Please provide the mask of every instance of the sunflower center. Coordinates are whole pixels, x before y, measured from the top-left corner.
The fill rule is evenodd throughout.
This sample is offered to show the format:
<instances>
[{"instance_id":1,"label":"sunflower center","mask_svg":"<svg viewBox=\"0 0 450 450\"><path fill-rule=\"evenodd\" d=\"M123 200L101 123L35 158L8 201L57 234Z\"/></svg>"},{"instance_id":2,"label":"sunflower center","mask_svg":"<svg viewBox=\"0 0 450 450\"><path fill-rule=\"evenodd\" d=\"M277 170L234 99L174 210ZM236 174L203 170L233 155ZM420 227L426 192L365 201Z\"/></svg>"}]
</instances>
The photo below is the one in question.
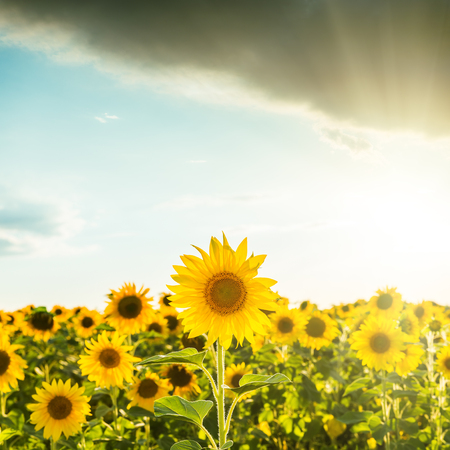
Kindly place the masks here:
<instances>
[{"instance_id":1,"label":"sunflower center","mask_svg":"<svg viewBox=\"0 0 450 450\"><path fill-rule=\"evenodd\" d=\"M155 396L158 391L158 386L153 379L144 379L140 384L138 390L138 394L143 398L150 398Z\"/></svg>"},{"instance_id":2,"label":"sunflower center","mask_svg":"<svg viewBox=\"0 0 450 450\"><path fill-rule=\"evenodd\" d=\"M34 314L33 314L30 320L33 327L38 330L43 331L51 330L53 328L54 322L52 314L51 314L47 312L38 312Z\"/></svg>"},{"instance_id":3,"label":"sunflower center","mask_svg":"<svg viewBox=\"0 0 450 450\"><path fill-rule=\"evenodd\" d=\"M282 333L286 334L292 332L292 331L294 327L294 323L291 318L287 317L282 317L279 321L277 326L279 331Z\"/></svg>"},{"instance_id":4,"label":"sunflower center","mask_svg":"<svg viewBox=\"0 0 450 450\"><path fill-rule=\"evenodd\" d=\"M177 366L175 365L170 368L168 372L168 377L170 381L174 387L182 387L186 386L191 382L192 376L184 367Z\"/></svg>"},{"instance_id":5,"label":"sunflower center","mask_svg":"<svg viewBox=\"0 0 450 450\"><path fill-rule=\"evenodd\" d=\"M236 388L240 387L239 383L241 379L243 376L243 374L236 373L232 378L231 381L232 388Z\"/></svg>"},{"instance_id":6,"label":"sunflower center","mask_svg":"<svg viewBox=\"0 0 450 450\"><path fill-rule=\"evenodd\" d=\"M81 322L81 325L85 328L91 328L94 324L94 322L92 318L87 316L86 317L85 316Z\"/></svg>"},{"instance_id":7,"label":"sunflower center","mask_svg":"<svg viewBox=\"0 0 450 450\"><path fill-rule=\"evenodd\" d=\"M384 353L388 351L391 345L391 342L389 338L386 334L382 333L378 333L374 335L373 335L370 341L370 346L374 352L379 353Z\"/></svg>"},{"instance_id":8,"label":"sunflower center","mask_svg":"<svg viewBox=\"0 0 450 450\"><path fill-rule=\"evenodd\" d=\"M323 336L323 334L326 330L326 326L325 322L321 319L317 317L312 317L309 321L306 327L306 333L310 336L316 338Z\"/></svg>"},{"instance_id":9,"label":"sunflower center","mask_svg":"<svg viewBox=\"0 0 450 450\"><path fill-rule=\"evenodd\" d=\"M171 304L169 299L170 295L167 295L163 297L163 301L162 299L164 305L166 306L170 306Z\"/></svg>"},{"instance_id":10,"label":"sunflower center","mask_svg":"<svg viewBox=\"0 0 450 450\"><path fill-rule=\"evenodd\" d=\"M148 331L154 331L158 333L161 333L162 331L162 327L160 323L154 322L148 326Z\"/></svg>"},{"instance_id":11,"label":"sunflower center","mask_svg":"<svg viewBox=\"0 0 450 450\"><path fill-rule=\"evenodd\" d=\"M139 316L142 309L142 304L141 300L137 297L134 296L124 297L124 298L120 300L118 307L119 314L123 317L127 319L133 319Z\"/></svg>"},{"instance_id":12,"label":"sunflower center","mask_svg":"<svg viewBox=\"0 0 450 450\"><path fill-rule=\"evenodd\" d=\"M400 321L400 327L403 332L409 335L412 331L412 322L408 319L406 318Z\"/></svg>"},{"instance_id":13,"label":"sunflower center","mask_svg":"<svg viewBox=\"0 0 450 450\"><path fill-rule=\"evenodd\" d=\"M450 358L447 358L444 362L445 367L450 370Z\"/></svg>"},{"instance_id":14,"label":"sunflower center","mask_svg":"<svg viewBox=\"0 0 450 450\"><path fill-rule=\"evenodd\" d=\"M198 350L199 352L203 350L205 342L204 341L201 337L190 338L188 337L188 333L185 333L182 337L181 341L184 348L194 348Z\"/></svg>"},{"instance_id":15,"label":"sunflower center","mask_svg":"<svg viewBox=\"0 0 450 450\"><path fill-rule=\"evenodd\" d=\"M177 327L179 322L176 316L170 315L165 316L165 318L167 321L167 327L168 327L170 331L174 331Z\"/></svg>"},{"instance_id":16,"label":"sunflower center","mask_svg":"<svg viewBox=\"0 0 450 450\"><path fill-rule=\"evenodd\" d=\"M348 305L344 305L342 308L343 313L344 312L348 312L349 311L349 307Z\"/></svg>"},{"instance_id":17,"label":"sunflower center","mask_svg":"<svg viewBox=\"0 0 450 450\"><path fill-rule=\"evenodd\" d=\"M247 293L243 282L235 274L228 272L223 272L213 276L212 278L208 280L204 293L205 297L207 303L213 311L222 316L224 316L235 313L244 307Z\"/></svg>"},{"instance_id":18,"label":"sunflower center","mask_svg":"<svg viewBox=\"0 0 450 450\"><path fill-rule=\"evenodd\" d=\"M430 330L436 332L440 331L442 325L440 321L435 319L436 320L432 320L429 325Z\"/></svg>"},{"instance_id":19,"label":"sunflower center","mask_svg":"<svg viewBox=\"0 0 450 450\"><path fill-rule=\"evenodd\" d=\"M110 369L119 366L121 358L120 359L120 354L115 350L111 348L107 348L109 349L105 349L100 353L99 360L103 367Z\"/></svg>"},{"instance_id":20,"label":"sunflower center","mask_svg":"<svg viewBox=\"0 0 450 450\"><path fill-rule=\"evenodd\" d=\"M414 313L417 318L420 319L422 318L425 312L425 309L421 306L417 306L419 307L415 308Z\"/></svg>"},{"instance_id":21,"label":"sunflower center","mask_svg":"<svg viewBox=\"0 0 450 450\"><path fill-rule=\"evenodd\" d=\"M306 309L308 305L308 301L303 301L300 306L300 310L304 310Z\"/></svg>"},{"instance_id":22,"label":"sunflower center","mask_svg":"<svg viewBox=\"0 0 450 450\"><path fill-rule=\"evenodd\" d=\"M0 350L0 376L2 376L7 370L10 364L11 360L9 355L6 351L2 350Z\"/></svg>"},{"instance_id":23,"label":"sunflower center","mask_svg":"<svg viewBox=\"0 0 450 450\"><path fill-rule=\"evenodd\" d=\"M377 300L377 306L379 309L386 310L390 308L392 306L393 302L393 298L391 294L385 293L379 296Z\"/></svg>"},{"instance_id":24,"label":"sunflower center","mask_svg":"<svg viewBox=\"0 0 450 450\"><path fill-rule=\"evenodd\" d=\"M15 318L13 315L9 314L8 315L9 319L7 320L7 324L12 324L10 325L14 324Z\"/></svg>"},{"instance_id":25,"label":"sunflower center","mask_svg":"<svg viewBox=\"0 0 450 450\"><path fill-rule=\"evenodd\" d=\"M77 308L74 310L74 314L76 315L80 313L81 312L81 308Z\"/></svg>"},{"instance_id":26,"label":"sunflower center","mask_svg":"<svg viewBox=\"0 0 450 450\"><path fill-rule=\"evenodd\" d=\"M62 314L62 310L58 308L54 311L55 316L56 314L57 316Z\"/></svg>"},{"instance_id":27,"label":"sunflower center","mask_svg":"<svg viewBox=\"0 0 450 450\"><path fill-rule=\"evenodd\" d=\"M55 396L48 404L47 408L49 414L52 418L56 420L60 420L64 419L69 416L72 410L72 404L70 400L63 396Z\"/></svg>"}]
</instances>

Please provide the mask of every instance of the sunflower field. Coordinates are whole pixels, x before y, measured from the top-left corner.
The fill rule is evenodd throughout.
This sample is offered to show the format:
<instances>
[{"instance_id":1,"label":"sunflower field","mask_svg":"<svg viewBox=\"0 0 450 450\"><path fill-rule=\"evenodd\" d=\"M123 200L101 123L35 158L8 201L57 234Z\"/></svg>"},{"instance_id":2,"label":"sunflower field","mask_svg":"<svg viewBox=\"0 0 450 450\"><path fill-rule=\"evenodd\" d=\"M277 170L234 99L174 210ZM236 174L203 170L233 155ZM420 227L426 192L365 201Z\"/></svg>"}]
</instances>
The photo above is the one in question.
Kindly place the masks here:
<instances>
[{"instance_id":1,"label":"sunflower field","mask_svg":"<svg viewBox=\"0 0 450 450\"><path fill-rule=\"evenodd\" d=\"M224 236L222 242L212 237L209 252L196 247L201 256L181 255L182 265L175 265L174 284L154 302L147 288L128 283L108 294L103 314L83 306L71 310L58 305L49 310L31 305L16 311L0 311L0 445L2 449L93 449L100 450L127 449L198 450L202 449L279 450L310 449L450 449L450 413L447 400L450 375L450 345L446 338L450 325L450 308L425 300L415 304L405 302L394 287L379 290L370 298L321 310L309 300L294 306L272 289L276 281L257 276L266 255L248 256L246 239L233 251Z\"/></svg>"}]
</instances>

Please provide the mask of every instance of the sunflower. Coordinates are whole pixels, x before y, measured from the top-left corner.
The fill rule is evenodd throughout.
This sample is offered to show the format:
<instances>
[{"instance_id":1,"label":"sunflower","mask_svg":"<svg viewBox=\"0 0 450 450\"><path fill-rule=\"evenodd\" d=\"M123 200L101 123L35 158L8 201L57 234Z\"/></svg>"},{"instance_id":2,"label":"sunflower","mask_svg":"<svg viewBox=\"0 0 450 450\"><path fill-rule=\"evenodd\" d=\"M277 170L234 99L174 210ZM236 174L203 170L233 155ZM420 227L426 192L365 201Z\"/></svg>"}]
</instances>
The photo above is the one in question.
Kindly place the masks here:
<instances>
[{"instance_id":1,"label":"sunflower","mask_svg":"<svg viewBox=\"0 0 450 450\"><path fill-rule=\"evenodd\" d=\"M431 314L426 323L425 331L429 331L435 333L439 333L444 329L442 328L449 323L450 319L437 308L433 308Z\"/></svg>"},{"instance_id":2,"label":"sunflower","mask_svg":"<svg viewBox=\"0 0 450 450\"><path fill-rule=\"evenodd\" d=\"M397 319L399 315L403 308L403 303L401 299L401 294L397 293L395 288L388 288L387 286L385 291L381 290L376 291L377 295L371 297L367 306L369 310L372 314L386 318L390 318Z\"/></svg>"},{"instance_id":3,"label":"sunflower","mask_svg":"<svg viewBox=\"0 0 450 450\"><path fill-rule=\"evenodd\" d=\"M311 303L309 300L305 300L300 303L299 308L298 308L300 312L308 316L316 309L317 309L316 305Z\"/></svg>"},{"instance_id":4,"label":"sunflower","mask_svg":"<svg viewBox=\"0 0 450 450\"><path fill-rule=\"evenodd\" d=\"M15 351L24 347L20 345L11 345L8 337L6 334L0 333L0 393L5 393L17 388L18 386L18 380L24 380L24 376L23 369L28 367L25 362L20 356L16 355Z\"/></svg>"},{"instance_id":5,"label":"sunflower","mask_svg":"<svg viewBox=\"0 0 450 450\"><path fill-rule=\"evenodd\" d=\"M48 312L44 309L39 308L37 311L33 311L28 317L25 321L22 331L24 335L31 336L36 340L42 340L45 342L49 340L56 332L61 326L54 320L53 314Z\"/></svg>"},{"instance_id":6,"label":"sunflower","mask_svg":"<svg viewBox=\"0 0 450 450\"><path fill-rule=\"evenodd\" d=\"M60 323L67 321L72 315L72 311L69 309L64 308L64 307L59 305L55 305L52 309L51 311L54 315L54 320L55 320Z\"/></svg>"},{"instance_id":7,"label":"sunflower","mask_svg":"<svg viewBox=\"0 0 450 450\"><path fill-rule=\"evenodd\" d=\"M418 320L413 311L406 309L401 315L399 319L399 327L408 337L408 342L414 343L419 341L421 328L420 328Z\"/></svg>"},{"instance_id":8,"label":"sunflower","mask_svg":"<svg viewBox=\"0 0 450 450\"><path fill-rule=\"evenodd\" d=\"M138 333L143 330L150 319L153 309L150 304L151 298L145 295L150 291L142 286L140 290L136 291L135 284L126 283L117 291L112 290L108 296L110 300L105 310L105 315L107 323L116 329L120 329L121 333L126 334L131 334Z\"/></svg>"},{"instance_id":9,"label":"sunflower","mask_svg":"<svg viewBox=\"0 0 450 450\"><path fill-rule=\"evenodd\" d=\"M256 335L253 343L251 343L251 346L253 354L254 354L260 350L265 344L266 338L265 340L265 336L260 335Z\"/></svg>"},{"instance_id":10,"label":"sunflower","mask_svg":"<svg viewBox=\"0 0 450 450\"><path fill-rule=\"evenodd\" d=\"M85 339L90 337L96 332L95 328L103 322L103 318L98 312L93 310L91 312L88 308L83 308L80 312L73 320L73 327L79 336Z\"/></svg>"},{"instance_id":11,"label":"sunflower","mask_svg":"<svg viewBox=\"0 0 450 450\"><path fill-rule=\"evenodd\" d=\"M417 318L421 327L425 326L429 318L431 317L433 308L431 302L427 301L423 301L419 304L414 305L410 305L409 307Z\"/></svg>"},{"instance_id":12,"label":"sunflower","mask_svg":"<svg viewBox=\"0 0 450 450\"><path fill-rule=\"evenodd\" d=\"M0 322L4 329L7 333L11 334L18 330L22 328L25 316L23 312L19 311L11 312L0 311Z\"/></svg>"},{"instance_id":13,"label":"sunflower","mask_svg":"<svg viewBox=\"0 0 450 450\"><path fill-rule=\"evenodd\" d=\"M164 292L160 294L160 297L158 303L160 307L160 310L163 310L165 308L171 308L171 302L170 300L171 294L166 292Z\"/></svg>"},{"instance_id":14,"label":"sunflower","mask_svg":"<svg viewBox=\"0 0 450 450\"><path fill-rule=\"evenodd\" d=\"M196 381L197 379L196 375L192 372L187 369L185 365L175 364L162 369L162 375L166 377L172 385L174 389L173 395L177 395L184 398L190 398L201 393L201 391Z\"/></svg>"},{"instance_id":15,"label":"sunflower","mask_svg":"<svg viewBox=\"0 0 450 450\"><path fill-rule=\"evenodd\" d=\"M271 279L256 277L259 268L265 259L266 255L250 256L247 260L247 240L244 239L235 252L230 246L224 234L223 245L214 236L210 242L209 256L203 249L196 247L203 258L187 255L180 257L186 266L173 266L178 273L172 277L179 285L167 287L176 294L171 297L171 305L175 307L188 308L179 314L178 318L183 319L184 331L190 331L190 338L208 333L207 348L218 339L225 348L229 348L234 334L241 345L246 337L250 343L254 342L254 333L265 335L264 324L270 326L269 318L260 310L273 311L277 309L275 301L279 296L269 289L277 282Z\"/></svg>"},{"instance_id":16,"label":"sunflower","mask_svg":"<svg viewBox=\"0 0 450 450\"><path fill-rule=\"evenodd\" d=\"M298 309L293 309L289 310L286 306L282 307L275 313L270 315L271 322L270 335L270 339L275 342L285 345L291 345L298 339L306 323L306 317L300 313Z\"/></svg>"},{"instance_id":17,"label":"sunflower","mask_svg":"<svg viewBox=\"0 0 450 450\"><path fill-rule=\"evenodd\" d=\"M140 361L140 358L135 357L128 353L134 347L121 345L127 336L120 336L116 331L109 340L106 330L98 338L98 342L93 339L86 341L86 351L87 355L80 356L79 364L83 375L88 375L88 380L96 382L97 386L109 388L111 386L123 387L123 381L131 382L133 371L133 363Z\"/></svg>"},{"instance_id":18,"label":"sunflower","mask_svg":"<svg viewBox=\"0 0 450 450\"><path fill-rule=\"evenodd\" d=\"M446 346L441 349L437 356L437 370L443 374L447 379L450 379L450 346Z\"/></svg>"},{"instance_id":19,"label":"sunflower","mask_svg":"<svg viewBox=\"0 0 450 450\"><path fill-rule=\"evenodd\" d=\"M228 387L233 388L238 388L240 387L239 383L241 379L244 375L250 374L252 373L252 369L244 363L237 364L232 364L226 368L225 373L225 383ZM232 392L227 390L225 392L232 397L236 396ZM242 397L241 400L248 398L251 395L249 394Z\"/></svg>"},{"instance_id":20,"label":"sunflower","mask_svg":"<svg viewBox=\"0 0 450 450\"><path fill-rule=\"evenodd\" d=\"M146 325L146 331L149 332L153 331L162 335L166 335L168 330L167 327L167 321L159 311L154 311L149 321Z\"/></svg>"},{"instance_id":21,"label":"sunflower","mask_svg":"<svg viewBox=\"0 0 450 450\"><path fill-rule=\"evenodd\" d=\"M205 342L206 342L203 336L198 336L194 338L189 338L189 337L188 333L184 333L181 339L181 343L184 349L185 348L194 348L199 352L203 351L204 350Z\"/></svg>"},{"instance_id":22,"label":"sunflower","mask_svg":"<svg viewBox=\"0 0 450 450\"><path fill-rule=\"evenodd\" d=\"M129 409L133 406L138 406L153 412L154 410L154 401L158 399L169 395L169 391L172 391L172 386L168 380L159 378L158 374L147 372L144 379L142 380L137 377L133 377L133 382L126 396L131 400L127 407Z\"/></svg>"},{"instance_id":23,"label":"sunflower","mask_svg":"<svg viewBox=\"0 0 450 450\"><path fill-rule=\"evenodd\" d=\"M307 319L304 323L302 331L298 341L305 347L306 347L318 350L324 346L328 346L339 333L336 322L332 319L328 315L316 310Z\"/></svg>"},{"instance_id":24,"label":"sunflower","mask_svg":"<svg viewBox=\"0 0 450 450\"><path fill-rule=\"evenodd\" d=\"M369 315L368 311L363 312L362 310L358 310L355 312L359 312L359 315L355 315L354 317L347 317L345 321L346 326L350 329L351 333L352 332L360 330L361 325L362 325ZM352 334L350 334L349 341L350 342Z\"/></svg>"},{"instance_id":25,"label":"sunflower","mask_svg":"<svg viewBox=\"0 0 450 450\"><path fill-rule=\"evenodd\" d=\"M406 337L402 331L396 327L394 321L375 316L369 316L361 326L359 331L353 332L351 347L353 350L357 350L357 357L361 359L363 364L378 371L383 369L389 372L393 371L393 365L403 359L404 355L403 351L405 347L404 341Z\"/></svg>"},{"instance_id":26,"label":"sunflower","mask_svg":"<svg viewBox=\"0 0 450 450\"><path fill-rule=\"evenodd\" d=\"M29 410L34 411L31 415L30 422L34 424L37 431L44 427L44 437L47 439L52 437L54 441L58 440L62 432L67 438L81 431L81 424L86 422L86 415L90 414L89 398L83 395L85 388L77 385L72 386L69 379L64 384L62 380L57 381L53 380L51 384L44 382L42 383L43 389L36 388L37 394L33 396L37 403L27 405Z\"/></svg>"},{"instance_id":27,"label":"sunflower","mask_svg":"<svg viewBox=\"0 0 450 450\"><path fill-rule=\"evenodd\" d=\"M171 307L166 307L161 310L161 313L164 318L166 322L166 328L170 334L177 334L181 331L182 327L182 322L178 318L179 313L175 308Z\"/></svg>"},{"instance_id":28,"label":"sunflower","mask_svg":"<svg viewBox=\"0 0 450 450\"><path fill-rule=\"evenodd\" d=\"M396 364L395 370L398 375L403 376L407 375L418 367L421 361L421 358L424 353L424 351L422 347L418 345L408 344L403 351L404 355L403 359Z\"/></svg>"}]
</instances>

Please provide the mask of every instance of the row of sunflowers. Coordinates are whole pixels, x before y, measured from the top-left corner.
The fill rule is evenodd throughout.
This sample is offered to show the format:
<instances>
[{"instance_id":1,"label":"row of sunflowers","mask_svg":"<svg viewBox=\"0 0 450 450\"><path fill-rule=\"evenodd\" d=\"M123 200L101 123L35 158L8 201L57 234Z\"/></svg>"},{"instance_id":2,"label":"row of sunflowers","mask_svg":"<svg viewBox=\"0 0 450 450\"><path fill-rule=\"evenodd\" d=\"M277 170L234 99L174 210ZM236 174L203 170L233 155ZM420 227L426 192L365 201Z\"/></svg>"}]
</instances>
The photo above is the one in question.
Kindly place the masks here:
<instances>
[{"instance_id":1,"label":"row of sunflowers","mask_svg":"<svg viewBox=\"0 0 450 450\"><path fill-rule=\"evenodd\" d=\"M183 266L175 266L174 285L169 287L173 294L161 293L155 307L148 288L137 289L131 282L109 293L103 314L85 307L70 309L57 305L50 310L32 305L13 312L0 311L0 444L3 449L131 449L198 450L203 448L255 450L326 449L450 449L450 414L447 403L447 381L450 377L450 345L446 339L450 325L450 309L429 301L406 303L395 288L379 289L372 298L321 310L309 300L295 306L272 290L274 279L256 277L265 255L247 257L246 239L234 251L224 237L223 243L212 237L209 253L198 248L201 257L182 255Z\"/></svg>"}]
</instances>

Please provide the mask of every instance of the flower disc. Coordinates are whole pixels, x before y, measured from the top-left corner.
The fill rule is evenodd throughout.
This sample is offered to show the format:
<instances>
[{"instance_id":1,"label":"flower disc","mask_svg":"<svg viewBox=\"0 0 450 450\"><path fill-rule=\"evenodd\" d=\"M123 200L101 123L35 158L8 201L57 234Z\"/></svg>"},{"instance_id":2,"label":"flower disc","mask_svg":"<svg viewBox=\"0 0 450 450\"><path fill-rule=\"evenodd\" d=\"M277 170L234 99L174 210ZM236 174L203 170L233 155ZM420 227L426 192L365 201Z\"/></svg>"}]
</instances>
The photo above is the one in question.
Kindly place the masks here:
<instances>
[{"instance_id":1,"label":"flower disc","mask_svg":"<svg viewBox=\"0 0 450 450\"><path fill-rule=\"evenodd\" d=\"M385 291L382 290L378 290L376 295L371 298L368 304L368 308L372 314L383 317L397 319L399 315L403 308L403 303L401 299L401 294L397 293L395 288L389 288L387 286Z\"/></svg>"},{"instance_id":2,"label":"flower disc","mask_svg":"<svg viewBox=\"0 0 450 450\"><path fill-rule=\"evenodd\" d=\"M18 380L24 380L25 376L22 370L28 367L23 359L14 352L24 346L18 345L11 345L7 334L0 333L0 393L5 393L17 388L18 386Z\"/></svg>"},{"instance_id":3,"label":"flower disc","mask_svg":"<svg viewBox=\"0 0 450 450\"><path fill-rule=\"evenodd\" d=\"M172 390L172 386L168 380L160 378L157 374L148 372L143 380L133 376L133 383L130 387L130 391L126 395L131 401L127 407L129 409L133 406L139 406L153 412L154 410L154 401L158 399L169 395L169 391Z\"/></svg>"},{"instance_id":4,"label":"flower disc","mask_svg":"<svg viewBox=\"0 0 450 450\"><path fill-rule=\"evenodd\" d=\"M316 310L310 316L306 318L299 338L300 344L306 347L318 350L324 346L330 345L332 341L339 333L336 321L332 319L329 315Z\"/></svg>"}]
</instances>

